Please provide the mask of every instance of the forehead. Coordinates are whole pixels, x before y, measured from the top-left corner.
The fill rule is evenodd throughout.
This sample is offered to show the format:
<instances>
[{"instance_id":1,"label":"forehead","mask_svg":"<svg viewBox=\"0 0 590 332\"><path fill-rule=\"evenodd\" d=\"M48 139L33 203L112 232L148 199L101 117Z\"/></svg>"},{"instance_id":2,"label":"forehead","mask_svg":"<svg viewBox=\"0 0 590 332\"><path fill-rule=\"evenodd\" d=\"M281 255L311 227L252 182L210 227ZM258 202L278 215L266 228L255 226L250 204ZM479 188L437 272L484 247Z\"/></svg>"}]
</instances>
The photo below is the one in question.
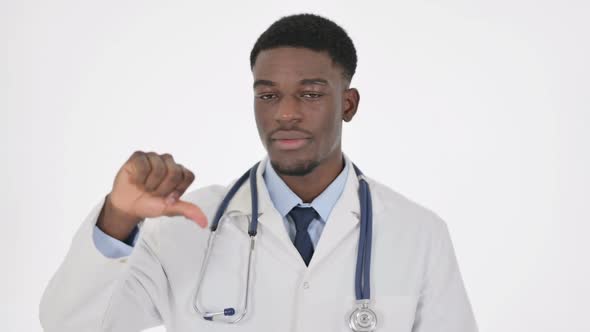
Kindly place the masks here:
<instances>
[{"instance_id":1,"label":"forehead","mask_svg":"<svg viewBox=\"0 0 590 332\"><path fill-rule=\"evenodd\" d=\"M342 75L342 71L340 67L332 61L328 53L324 51L320 52L305 48L285 47L280 47L261 51L258 55L253 70L254 79L265 79L274 81L279 83L281 82L296 81L308 78L323 78L330 81L339 80Z\"/></svg>"}]
</instances>

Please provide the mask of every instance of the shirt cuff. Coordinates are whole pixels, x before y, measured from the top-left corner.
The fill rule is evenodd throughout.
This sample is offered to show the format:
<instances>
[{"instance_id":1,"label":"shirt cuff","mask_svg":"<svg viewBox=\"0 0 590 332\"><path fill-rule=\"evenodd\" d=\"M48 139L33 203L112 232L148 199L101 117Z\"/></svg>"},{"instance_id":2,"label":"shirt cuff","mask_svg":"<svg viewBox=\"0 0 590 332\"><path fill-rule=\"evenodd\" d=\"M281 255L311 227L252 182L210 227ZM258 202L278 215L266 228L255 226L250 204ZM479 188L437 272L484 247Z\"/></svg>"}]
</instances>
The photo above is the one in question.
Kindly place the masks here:
<instances>
[{"instance_id":1,"label":"shirt cuff","mask_svg":"<svg viewBox=\"0 0 590 332\"><path fill-rule=\"evenodd\" d=\"M139 232L137 225L132 232L129 238L124 242L114 238L108 235L101 230L96 226L94 226L93 237L94 243L96 247L105 257L112 258L118 258L128 256L130 255L137 240Z\"/></svg>"}]
</instances>

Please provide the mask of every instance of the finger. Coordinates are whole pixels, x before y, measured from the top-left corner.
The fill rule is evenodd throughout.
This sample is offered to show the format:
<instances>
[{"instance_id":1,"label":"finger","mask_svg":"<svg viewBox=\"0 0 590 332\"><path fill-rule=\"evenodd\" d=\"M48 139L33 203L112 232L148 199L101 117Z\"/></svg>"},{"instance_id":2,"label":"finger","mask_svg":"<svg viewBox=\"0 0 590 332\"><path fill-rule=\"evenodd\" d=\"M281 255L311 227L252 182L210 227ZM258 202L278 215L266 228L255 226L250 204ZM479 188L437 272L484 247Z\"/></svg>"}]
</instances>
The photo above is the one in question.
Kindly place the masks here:
<instances>
[{"instance_id":1,"label":"finger","mask_svg":"<svg viewBox=\"0 0 590 332\"><path fill-rule=\"evenodd\" d=\"M188 219L192 220L196 223L201 227L204 228L207 226L208 222L206 217L202 210L196 205L185 201L180 200L170 205L167 205L163 213L168 216L178 216L182 215Z\"/></svg>"},{"instance_id":2,"label":"finger","mask_svg":"<svg viewBox=\"0 0 590 332\"><path fill-rule=\"evenodd\" d=\"M167 173L165 178L159 185L154 192L156 195L164 197L169 195L179 184L183 182L184 176L183 167L175 163L173 157L168 154L164 154L160 157L164 160L164 162L167 168Z\"/></svg>"},{"instance_id":3,"label":"finger","mask_svg":"<svg viewBox=\"0 0 590 332\"><path fill-rule=\"evenodd\" d=\"M151 170L151 166L146 154L141 151L135 151L130 157L126 165L129 165L130 169L131 181L136 184L143 188L145 184L147 177Z\"/></svg>"},{"instance_id":4,"label":"finger","mask_svg":"<svg viewBox=\"0 0 590 332\"><path fill-rule=\"evenodd\" d=\"M180 197L185 192L192 183L194 181L195 177L194 173L182 165L178 164L182 168L183 172L183 181L178 184L174 190L178 192Z\"/></svg>"},{"instance_id":5,"label":"finger","mask_svg":"<svg viewBox=\"0 0 590 332\"><path fill-rule=\"evenodd\" d=\"M167 170L166 166L164 162L159 155L153 152L147 153L147 157L150 163L151 167L151 171L148 176L145 183L145 189L149 192L153 192L159 185L163 180L167 174Z\"/></svg>"}]
</instances>

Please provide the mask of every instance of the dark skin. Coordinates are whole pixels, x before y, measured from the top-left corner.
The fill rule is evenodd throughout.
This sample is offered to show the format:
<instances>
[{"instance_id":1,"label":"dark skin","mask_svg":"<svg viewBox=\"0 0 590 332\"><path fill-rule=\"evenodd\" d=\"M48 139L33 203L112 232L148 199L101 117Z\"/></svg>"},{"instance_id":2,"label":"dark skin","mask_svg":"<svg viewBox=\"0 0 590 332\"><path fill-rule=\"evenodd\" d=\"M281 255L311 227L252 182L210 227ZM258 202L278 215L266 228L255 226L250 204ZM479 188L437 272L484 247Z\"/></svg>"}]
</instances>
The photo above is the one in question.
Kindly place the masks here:
<instances>
[{"instance_id":1,"label":"dark skin","mask_svg":"<svg viewBox=\"0 0 590 332\"><path fill-rule=\"evenodd\" d=\"M350 122L356 113L360 98L358 90L354 88L349 88L349 80L345 78L342 67L332 61L327 52L320 52L304 48L280 47L260 52L252 69L254 80L254 107L257 126L261 140L266 149L273 167L289 188L305 202L309 203L323 192L342 170L344 166L341 142L343 121Z\"/></svg>"}]
</instances>

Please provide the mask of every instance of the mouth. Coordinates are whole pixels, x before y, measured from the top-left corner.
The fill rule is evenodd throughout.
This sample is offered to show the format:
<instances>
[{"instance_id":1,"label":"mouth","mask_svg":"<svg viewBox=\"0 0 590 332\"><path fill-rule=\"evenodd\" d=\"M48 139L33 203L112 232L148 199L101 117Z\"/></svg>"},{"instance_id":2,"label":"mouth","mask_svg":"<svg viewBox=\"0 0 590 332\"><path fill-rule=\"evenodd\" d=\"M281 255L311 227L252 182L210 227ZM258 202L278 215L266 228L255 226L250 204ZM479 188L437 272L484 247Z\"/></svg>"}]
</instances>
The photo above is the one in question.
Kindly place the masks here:
<instances>
[{"instance_id":1,"label":"mouth","mask_svg":"<svg viewBox=\"0 0 590 332\"><path fill-rule=\"evenodd\" d=\"M290 151L297 150L303 147L311 141L311 137L310 134L299 130L280 130L273 132L270 137L270 141L271 145L275 147L279 150L286 151Z\"/></svg>"},{"instance_id":2,"label":"mouth","mask_svg":"<svg viewBox=\"0 0 590 332\"><path fill-rule=\"evenodd\" d=\"M307 144L310 140L310 138L294 138L292 139L271 139L271 144L278 148L279 150L288 151L296 150L301 148Z\"/></svg>"}]
</instances>

